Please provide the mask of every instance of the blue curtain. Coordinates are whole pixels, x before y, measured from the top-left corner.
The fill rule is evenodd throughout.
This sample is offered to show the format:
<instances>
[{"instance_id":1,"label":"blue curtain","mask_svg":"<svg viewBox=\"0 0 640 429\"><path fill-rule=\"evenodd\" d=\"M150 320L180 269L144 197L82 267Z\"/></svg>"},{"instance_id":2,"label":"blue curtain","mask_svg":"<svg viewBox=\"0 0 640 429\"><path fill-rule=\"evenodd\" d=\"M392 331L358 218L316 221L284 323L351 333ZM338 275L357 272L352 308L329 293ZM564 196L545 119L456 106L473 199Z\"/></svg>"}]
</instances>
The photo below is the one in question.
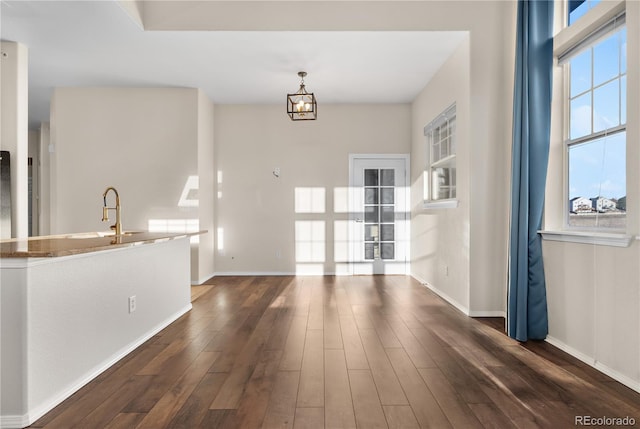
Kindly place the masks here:
<instances>
[{"instance_id":1,"label":"blue curtain","mask_svg":"<svg viewBox=\"0 0 640 429\"><path fill-rule=\"evenodd\" d=\"M541 226L549 149L551 111L553 48L552 38L553 20L553 1L519 0L517 20L516 72L515 76L512 165L512 191L510 233L507 323L508 335L520 341L545 338L548 332L546 292L542 254L541 239L537 232Z\"/></svg>"}]
</instances>

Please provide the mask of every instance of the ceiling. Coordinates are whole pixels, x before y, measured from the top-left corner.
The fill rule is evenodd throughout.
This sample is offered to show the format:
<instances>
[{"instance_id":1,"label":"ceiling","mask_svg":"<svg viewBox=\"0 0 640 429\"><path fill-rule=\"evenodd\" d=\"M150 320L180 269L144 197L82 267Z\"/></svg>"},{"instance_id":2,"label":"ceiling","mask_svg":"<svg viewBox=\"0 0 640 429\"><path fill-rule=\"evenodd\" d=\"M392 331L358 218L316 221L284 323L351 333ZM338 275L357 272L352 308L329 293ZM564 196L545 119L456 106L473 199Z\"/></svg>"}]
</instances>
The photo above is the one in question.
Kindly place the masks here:
<instances>
[{"instance_id":1,"label":"ceiling","mask_svg":"<svg viewBox=\"0 0 640 429\"><path fill-rule=\"evenodd\" d=\"M143 31L116 1L52 1L2 0L0 12L0 35L2 40L17 41L27 46L29 51L29 120L31 128L49 120L49 105L53 88L69 86L186 87L201 88L215 104L284 104L286 92L296 92L299 84L298 70L308 71L306 79L307 90L315 93L320 103L410 103L464 38L466 32L456 31Z\"/></svg>"}]
</instances>

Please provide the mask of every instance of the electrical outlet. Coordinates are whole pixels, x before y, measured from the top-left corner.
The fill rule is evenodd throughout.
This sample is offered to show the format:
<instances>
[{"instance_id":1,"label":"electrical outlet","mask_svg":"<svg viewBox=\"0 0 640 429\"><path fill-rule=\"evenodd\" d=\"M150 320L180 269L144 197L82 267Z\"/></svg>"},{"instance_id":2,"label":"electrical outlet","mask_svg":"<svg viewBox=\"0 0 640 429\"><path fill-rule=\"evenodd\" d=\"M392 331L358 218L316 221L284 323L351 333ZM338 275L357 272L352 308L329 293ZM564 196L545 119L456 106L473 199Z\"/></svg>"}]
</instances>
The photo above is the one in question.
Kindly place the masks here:
<instances>
[{"instance_id":1,"label":"electrical outlet","mask_svg":"<svg viewBox=\"0 0 640 429\"><path fill-rule=\"evenodd\" d=\"M279 250L277 250L275 254L275 255L277 259L281 259L282 255L281 251Z\"/></svg>"},{"instance_id":2,"label":"electrical outlet","mask_svg":"<svg viewBox=\"0 0 640 429\"><path fill-rule=\"evenodd\" d=\"M135 312L136 308L136 296L134 295L132 296L130 296L128 300L129 306L129 313L131 313Z\"/></svg>"}]
</instances>

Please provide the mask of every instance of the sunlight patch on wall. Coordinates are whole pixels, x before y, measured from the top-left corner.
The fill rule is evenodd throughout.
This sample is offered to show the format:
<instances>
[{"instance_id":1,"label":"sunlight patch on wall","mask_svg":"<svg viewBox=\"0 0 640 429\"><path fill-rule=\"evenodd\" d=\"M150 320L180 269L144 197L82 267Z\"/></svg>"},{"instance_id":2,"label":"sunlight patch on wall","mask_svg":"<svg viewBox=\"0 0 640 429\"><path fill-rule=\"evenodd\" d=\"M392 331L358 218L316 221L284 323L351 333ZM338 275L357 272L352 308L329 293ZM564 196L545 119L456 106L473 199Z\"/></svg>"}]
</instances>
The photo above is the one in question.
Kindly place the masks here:
<instances>
[{"instance_id":1,"label":"sunlight patch on wall","mask_svg":"<svg viewBox=\"0 0 640 429\"><path fill-rule=\"evenodd\" d=\"M335 220L334 223L334 262L350 262L349 230L349 225L350 221L346 220Z\"/></svg>"},{"instance_id":2,"label":"sunlight patch on wall","mask_svg":"<svg viewBox=\"0 0 640 429\"><path fill-rule=\"evenodd\" d=\"M224 255L224 228L218 226L217 231L217 248L218 252L222 255Z\"/></svg>"},{"instance_id":3,"label":"sunlight patch on wall","mask_svg":"<svg viewBox=\"0 0 640 429\"><path fill-rule=\"evenodd\" d=\"M325 221L295 221L295 248L296 262L325 262Z\"/></svg>"},{"instance_id":4,"label":"sunlight patch on wall","mask_svg":"<svg viewBox=\"0 0 640 429\"><path fill-rule=\"evenodd\" d=\"M337 187L333 189L334 193L334 213L350 213L349 206L349 187Z\"/></svg>"},{"instance_id":5,"label":"sunlight patch on wall","mask_svg":"<svg viewBox=\"0 0 640 429\"><path fill-rule=\"evenodd\" d=\"M178 233L193 233L199 231L199 219L149 219L148 224L148 231L151 232ZM199 243L199 235L190 236L190 243Z\"/></svg>"},{"instance_id":6,"label":"sunlight patch on wall","mask_svg":"<svg viewBox=\"0 0 640 429\"><path fill-rule=\"evenodd\" d=\"M199 203L198 197L199 183L199 176L189 176L184 186L178 203L178 207L198 207Z\"/></svg>"},{"instance_id":7,"label":"sunlight patch on wall","mask_svg":"<svg viewBox=\"0 0 640 429\"><path fill-rule=\"evenodd\" d=\"M296 187L294 191L295 201L295 213L325 213L325 188L321 187Z\"/></svg>"}]
</instances>

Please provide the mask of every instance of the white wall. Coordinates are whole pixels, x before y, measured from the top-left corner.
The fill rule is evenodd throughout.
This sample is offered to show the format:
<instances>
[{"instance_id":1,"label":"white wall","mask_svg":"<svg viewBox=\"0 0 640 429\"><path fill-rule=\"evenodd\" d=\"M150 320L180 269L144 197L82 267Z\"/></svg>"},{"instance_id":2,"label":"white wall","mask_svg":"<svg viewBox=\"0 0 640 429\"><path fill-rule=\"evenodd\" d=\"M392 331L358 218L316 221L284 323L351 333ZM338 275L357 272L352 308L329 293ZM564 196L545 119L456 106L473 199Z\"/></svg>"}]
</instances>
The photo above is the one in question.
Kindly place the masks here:
<instances>
[{"instance_id":1,"label":"white wall","mask_svg":"<svg viewBox=\"0 0 640 429\"><path fill-rule=\"evenodd\" d=\"M51 110L51 144L54 151L51 155L51 234L87 231L106 230L114 223L116 213L110 212L110 222L101 222L103 201L102 195L107 186L114 186L121 196L123 230L148 230L150 220L170 221L198 220L202 217L210 227L213 213L209 197L201 207L181 201L191 176L197 179L201 169L208 192L212 192L212 158L212 135L213 107L209 101L202 98L197 89L181 88L57 88L53 96ZM209 243L205 249L194 249L192 282L197 282L201 277L200 269L201 261L208 261L201 266L205 273L212 274L211 236L204 236L205 243ZM109 206L114 206L114 196L110 193L107 200Z\"/></svg>"},{"instance_id":2,"label":"white wall","mask_svg":"<svg viewBox=\"0 0 640 429\"><path fill-rule=\"evenodd\" d=\"M19 43L3 41L0 45L1 56L0 61L1 70L0 77L0 97L1 101L0 112L0 148L10 152L12 216L11 229L10 233L2 230L0 237L5 238L11 237L24 238L28 236L28 199L27 176L28 130L28 51L27 47Z\"/></svg>"},{"instance_id":3,"label":"white wall","mask_svg":"<svg viewBox=\"0 0 640 429\"><path fill-rule=\"evenodd\" d=\"M218 186L219 197L216 204L217 226L222 233L217 245L223 249L216 254L216 273L296 273L295 242L295 221L322 221L325 229L325 259L321 272L330 273L336 272L334 232L339 242L344 239L334 223L348 220L346 193L349 183L349 153L408 153L410 149L410 108L409 104L387 105L323 105L319 107L318 121L294 122L287 117L283 106L240 106L216 105L215 113L216 169L220 179ZM325 205L322 213L295 213L294 198L296 188L319 188L324 197L318 201ZM273 172L276 167L280 168L280 178L274 177Z\"/></svg>"},{"instance_id":4,"label":"white wall","mask_svg":"<svg viewBox=\"0 0 640 429\"><path fill-rule=\"evenodd\" d=\"M609 246L550 241L542 242L549 313L549 341L640 392L640 263L640 243L635 239L629 247L618 248ZM626 2L627 48L628 75L627 123L627 234L633 237L640 234L640 147L637 143L640 139L640 79L640 2ZM562 70L558 67L554 73L554 101L552 116L552 133L545 205L545 229L557 231L563 229L565 203L564 182L565 151L563 141L563 105ZM560 19L560 14L556 10L556 19Z\"/></svg>"},{"instance_id":5,"label":"white wall","mask_svg":"<svg viewBox=\"0 0 640 429\"><path fill-rule=\"evenodd\" d=\"M411 250L412 260L411 269L412 275L429 286L465 312L469 312L470 264L470 183L470 94L469 39L466 38L415 100L412 105L412 149L411 181L412 231ZM459 204L457 208L439 209L424 209L424 179L428 150L423 128L454 103L456 104L456 116L457 148L456 152L457 178L457 197Z\"/></svg>"}]
</instances>

